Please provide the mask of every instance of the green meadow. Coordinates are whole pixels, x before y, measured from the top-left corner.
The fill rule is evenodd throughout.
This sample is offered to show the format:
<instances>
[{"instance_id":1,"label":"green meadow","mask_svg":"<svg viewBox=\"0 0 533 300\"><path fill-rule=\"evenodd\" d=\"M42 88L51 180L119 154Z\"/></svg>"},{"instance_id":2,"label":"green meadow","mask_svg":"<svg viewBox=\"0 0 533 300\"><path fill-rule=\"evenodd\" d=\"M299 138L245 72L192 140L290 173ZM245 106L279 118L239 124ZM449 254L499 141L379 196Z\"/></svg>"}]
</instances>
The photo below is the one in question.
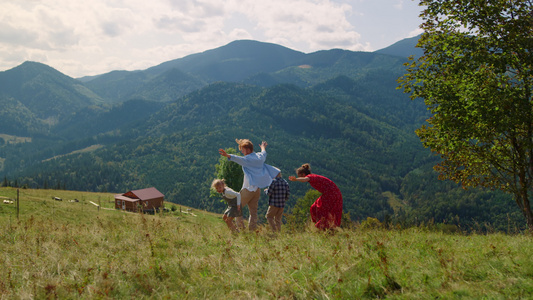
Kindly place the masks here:
<instances>
[{"instance_id":1,"label":"green meadow","mask_svg":"<svg viewBox=\"0 0 533 300\"><path fill-rule=\"evenodd\" d=\"M499 233L479 234L445 233L422 227L400 229L364 228L358 224L330 232L317 232L311 225L302 230L292 230L286 225L278 235L271 234L265 226L254 232L231 234L218 214L195 210L177 204L167 203L168 212L150 215L113 210L113 194L69 191L19 189L19 212L16 203L4 204L1 200L17 198L17 189L0 187L0 299L334 299L525 299L533 296L533 242L530 233L508 234ZM55 201L52 197L60 197L63 201Z\"/></svg>"}]
</instances>

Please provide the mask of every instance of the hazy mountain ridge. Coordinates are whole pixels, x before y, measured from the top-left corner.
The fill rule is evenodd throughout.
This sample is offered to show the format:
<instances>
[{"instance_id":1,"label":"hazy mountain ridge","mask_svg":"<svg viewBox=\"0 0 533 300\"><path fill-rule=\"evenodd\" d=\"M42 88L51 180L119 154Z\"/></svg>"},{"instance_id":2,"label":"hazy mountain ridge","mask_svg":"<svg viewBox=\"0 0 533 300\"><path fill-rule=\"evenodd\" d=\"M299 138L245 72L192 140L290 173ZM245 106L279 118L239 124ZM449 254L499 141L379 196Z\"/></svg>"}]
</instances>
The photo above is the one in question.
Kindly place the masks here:
<instances>
[{"instance_id":1,"label":"hazy mountain ridge","mask_svg":"<svg viewBox=\"0 0 533 300\"><path fill-rule=\"evenodd\" d=\"M260 72L274 72L292 65L306 54L279 45L249 40L238 40L221 47L200 53L190 55L183 58L166 62L146 70L149 73L161 73L166 70L175 68L201 77L206 78L207 82L224 81L239 81Z\"/></svg>"},{"instance_id":2,"label":"hazy mountain ridge","mask_svg":"<svg viewBox=\"0 0 533 300\"><path fill-rule=\"evenodd\" d=\"M419 57L423 55L423 50L419 48L414 47L418 41L421 35L401 40L389 46L379 50L375 51L375 53L385 54L390 55L404 57L406 58L410 56Z\"/></svg>"},{"instance_id":3,"label":"hazy mountain ridge","mask_svg":"<svg viewBox=\"0 0 533 300\"><path fill-rule=\"evenodd\" d=\"M58 119L79 109L90 105L100 103L101 99L94 93L81 84L79 81L67 76L52 68L43 64L34 62L25 62L19 66L9 70L0 73L0 94L15 99L23 105L37 117L43 120Z\"/></svg>"},{"instance_id":4,"label":"hazy mountain ridge","mask_svg":"<svg viewBox=\"0 0 533 300\"><path fill-rule=\"evenodd\" d=\"M52 68L43 64L34 62L26 62L17 67L0 73L0 100L1 110L0 115L1 133L12 134L24 136L31 136L36 134L43 135L49 134L51 129L65 118L79 110L92 105L102 104L101 98L84 86L77 80L67 76Z\"/></svg>"},{"instance_id":5,"label":"hazy mountain ridge","mask_svg":"<svg viewBox=\"0 0 533 300\"><path fill-rule=\"evenodd\" d=\"M401 68L406 59L402 57L365 52L356 52L338 49L318 51L313 53L306 54L278 45L246 40L240 40L221 47L163 63L159 65L143 70L129 72L125 71L114 71L98 76L91 80L85 81L85 85L111 103L115 103L127 100L131 98L139 98L156 101L171 101L192 91L217 81L234 82L246 82L262 86L270 86L281 83L291 83L303 87L308 87L319 83L327 79L341 75L355 77L375 68ZM168 72L172 72L172 84L168 80Z\"/></svg>"}]
</instances>

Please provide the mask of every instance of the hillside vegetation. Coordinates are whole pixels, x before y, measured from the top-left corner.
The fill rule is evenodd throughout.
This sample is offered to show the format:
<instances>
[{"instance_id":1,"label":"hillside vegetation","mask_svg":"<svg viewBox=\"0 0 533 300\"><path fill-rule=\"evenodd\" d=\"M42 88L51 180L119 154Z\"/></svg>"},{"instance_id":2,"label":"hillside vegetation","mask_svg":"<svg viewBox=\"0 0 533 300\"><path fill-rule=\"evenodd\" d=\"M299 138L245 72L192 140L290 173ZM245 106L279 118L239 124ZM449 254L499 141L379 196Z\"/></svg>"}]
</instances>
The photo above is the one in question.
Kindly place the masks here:
<instances>
[{"instance_id":1,"label":"hillside vegetation","mask_svg":"<svg viewBox=\"0 0 533 300\"><path fill-rule=\"evenodd\" d=\"M121 298L152 299L170 298L191 299L271 298L322 299L372 299L377 298L400 299L526 299L532 294L533 246L530 235L478 234L447 234L422 227L386 230L371 227L371 221L331 233L313 231L312 227L296 232L285 225L279 235L272 235L262 226L257 232L232 235L219 215L180 207L174 211L155 215L147 215L104 209L111 206L112 194L54 190L38 190L20 189L20 213L18 219L14 204L1 204L0 209L0 294L1 299L48 298L116 299ZM16 198L16 189L0 187L0 197ZM55 201L51 197L60 197L64 201ZM76 197L81 202L68 202ZM99 210L91 201L102 206Z\"/></svg>"},{"instance_id":2,"label":"hillside vegetation","mask_svg":"<svg viewBox=\"0 0 533 300\"><path fill-rule=\"evenodd\" d=\"M330 177L340 188L344 197L344 210L356 222L372 217L388 223L401 224L442 223L455 225L462 230L502 230L524 226L523 218L511 198L504 194L481 190L464 191L458 185L439 181L431 168L440 160L423 147L414 132L429 116L423 101L413 101L397 89L397 78L405 72L405 54L414 49L415 39L410 39L376 53L358 52L335 49L306 54L277 45L252 41L236 41L225 46L164 63L145 70L133 71L117 71L76 80L40 63L28 62L0 74L0 104L4 104L0 116L0 178L3 186L10 186L120 193L153 186L165 194L167 201L203 210L218 211L224 206L210 196L209 189L219 157L218 148L235 148L235 138L247 138L257 145L263 140L269 143L267 163L279 167L287 177L303 163L310 163L314 173ZM293 184L289 208L307 192L308 185ZM266 212L266 201L261 201L260 213Z\"/></svg>"}]
</instances>

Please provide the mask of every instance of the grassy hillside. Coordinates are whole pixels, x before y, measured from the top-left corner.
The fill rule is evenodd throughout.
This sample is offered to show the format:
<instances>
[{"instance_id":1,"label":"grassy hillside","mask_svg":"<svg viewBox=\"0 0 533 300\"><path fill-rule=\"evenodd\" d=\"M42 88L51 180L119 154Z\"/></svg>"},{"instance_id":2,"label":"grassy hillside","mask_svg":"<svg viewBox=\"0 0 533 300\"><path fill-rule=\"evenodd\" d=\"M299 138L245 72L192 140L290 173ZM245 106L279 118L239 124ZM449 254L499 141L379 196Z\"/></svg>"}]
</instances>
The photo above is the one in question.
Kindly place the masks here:
<instances>
[{"instance_id":1,"label":"grassy hillside","mask_svg":"<svg viewBox=\"0 0 533 300\"><path fill-rule=\"evenodd\" d=\"M400 230L365 229L361 226L340 230L333 234L318 232L308 229L302 232L291 231L285 226L281 234L273 236L263 227L254 233L230 234L219 215L194 210L186 214L185 208L161 215L143 215L105 209L111 207L112 194L46 190L20 190L20 215L17 219L14 204L0 204L0 260L3 266L0 270L0 299L36 298L77 298L202 299L251 298L341 299L389 298L396 299L463 298L516 299L529 297L533 289L532 238L528 235L462 235L433 232L420 228ZM16 189L1 188L0 197L16 198ZM65 201L74 197L82 201L75 203ZM90 201L102 204L100 211ZM64 201L54 201L51 197L61 197Z\"/></svg>"}]
</instances>

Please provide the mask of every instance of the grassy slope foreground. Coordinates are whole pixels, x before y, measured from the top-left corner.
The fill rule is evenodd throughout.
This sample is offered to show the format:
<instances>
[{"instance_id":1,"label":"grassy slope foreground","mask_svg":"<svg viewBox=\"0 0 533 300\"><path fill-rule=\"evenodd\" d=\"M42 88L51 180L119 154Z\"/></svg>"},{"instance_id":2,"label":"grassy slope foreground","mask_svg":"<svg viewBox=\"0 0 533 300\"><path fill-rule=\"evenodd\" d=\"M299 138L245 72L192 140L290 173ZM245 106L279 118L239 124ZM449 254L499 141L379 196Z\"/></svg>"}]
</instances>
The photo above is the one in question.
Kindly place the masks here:
<instances>
[{"instance_id":1,"label":"grassy slope foreground","mask_svg":"<svg viewBox=\"0 0 533 300\"><path fill-rule=\"evenodd\" d=\"M231 235L218 215L195 210L190 213L184 209L159 215L144 215L97 208L90 201L111 208L112 194L45 190L20 190L20 214L18 220L14 204L0 204L0 299L87 298L189 298L194 299L267 298L326 299L389 298L393 299L466 298L511 299L526 298L533 293L533 245L531 236L498 234L480 235L445 234L417 228L390 231L353 229L327 234L312 231L296 232L285 231L275 237L262 228L259 232ZM16 189L1 188L0 196L16 199ZM54 196L61 197L63 201L53 201ZM76 203L66 201L75 198L81 201Z\"/></svg>"}]
</instances>

